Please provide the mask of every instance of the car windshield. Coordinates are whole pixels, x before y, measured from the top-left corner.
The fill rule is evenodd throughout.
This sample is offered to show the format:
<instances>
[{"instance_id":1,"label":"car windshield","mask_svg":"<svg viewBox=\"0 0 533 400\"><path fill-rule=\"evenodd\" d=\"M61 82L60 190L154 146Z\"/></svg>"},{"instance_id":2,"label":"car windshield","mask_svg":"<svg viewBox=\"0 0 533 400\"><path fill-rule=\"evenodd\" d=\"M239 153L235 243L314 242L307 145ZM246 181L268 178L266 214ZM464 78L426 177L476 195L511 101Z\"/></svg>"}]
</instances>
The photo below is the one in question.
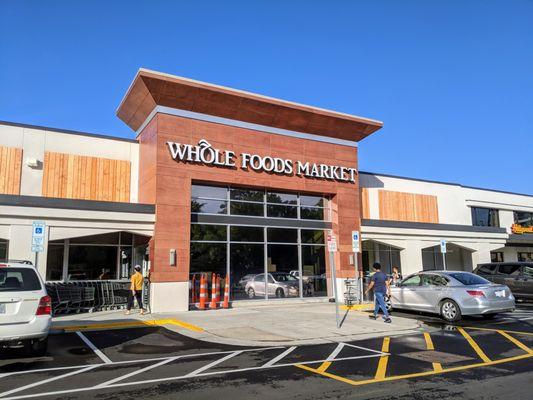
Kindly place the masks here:
<instances>
[{"instance_id":1,"label":"car windshield","mask_svg":"<svg viewBox=\"0 0 533 400\"><path fill-rule=\"evenodd\" d=\"M297 281L297 278L292 275L284 273L278 273L276 274L272 274L275 280L279 282L296 281Z\"/></svg>"},{"instance_id":2,"label":"car windshield","mask_svg":"<svg viewBox=\"0 0 533 400\"><path fill-rule=\"evenodd\" d=\"M41 285L36 273L33 269L25 268L0 267L0 292L21 291L30 291L41 290Z\"/></svg>"},{"instance_id":3,"label":"car windshield","mask_svg":"<svg viewBox=\"0 0 533 400\"><path fill-rule=\"evenodd\" d=\"M470 273L464 272L460 272L462 273L449 273L448 275L452 277L457 280L463 284L468 286L471 285L487 284L491 283L487 280L477 275Z\"/></svg>"}]
</instances>

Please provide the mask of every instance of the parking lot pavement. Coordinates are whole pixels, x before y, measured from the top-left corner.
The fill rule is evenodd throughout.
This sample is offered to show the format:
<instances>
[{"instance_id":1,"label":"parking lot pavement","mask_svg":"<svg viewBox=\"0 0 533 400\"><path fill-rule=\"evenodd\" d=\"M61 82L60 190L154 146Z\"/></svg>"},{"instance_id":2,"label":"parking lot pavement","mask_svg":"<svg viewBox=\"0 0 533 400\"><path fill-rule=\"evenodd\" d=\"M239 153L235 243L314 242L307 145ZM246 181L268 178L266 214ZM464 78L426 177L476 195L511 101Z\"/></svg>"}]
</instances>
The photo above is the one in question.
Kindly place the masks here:
<instances>
[{"instance_id":1,"label":"parking lot pavement","mask_svg":"<svg viewBox=\"0 0 533 400\"><path fill-rule=\"evenodd\" d=\"M436 385L451 376L456 381L474 376L480 380L501 376L525 376L530 380L533 339L529 308L488 322L470 318L455 326L441 324L442 328L416 334L372 338L349 342L334 342L315 345L252 347L226 345L200 341L160 327L147 327L63 333L51 336L48 356L38 359L22 359L7 353L0 363L0 399L45 398L111 398L116 396L170 398L172 393L187 391L187 398L202 398L219 393L231 398L320 398L327 393L338 393L339 397L349 396L354 387L362 388L356 393L371 393L389 382L397 382L395 388L390 394L402 387L399 383L409 381L412 390L413 385L428 385L428 378L439 377L429 382ZM241 392L233 392L236 386L250 388ZM411 313L412 318L426 318ZM450 386L438 390L451 390ZM435 324L433 320L425 322Z\"/></svg>"}]
</instances>

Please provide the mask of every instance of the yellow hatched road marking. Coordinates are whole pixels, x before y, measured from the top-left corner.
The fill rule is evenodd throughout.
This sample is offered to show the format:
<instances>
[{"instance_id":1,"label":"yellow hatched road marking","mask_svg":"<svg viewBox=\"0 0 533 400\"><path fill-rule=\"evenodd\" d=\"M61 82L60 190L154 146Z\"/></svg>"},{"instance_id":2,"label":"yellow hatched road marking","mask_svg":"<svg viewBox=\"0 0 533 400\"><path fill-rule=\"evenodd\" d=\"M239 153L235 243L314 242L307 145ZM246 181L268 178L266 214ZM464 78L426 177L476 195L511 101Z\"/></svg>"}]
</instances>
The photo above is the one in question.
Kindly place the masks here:
<instances>
[{"instance_id":1,"label":"yellow hatched road marking","mask_svg":"<svg viewBox=\"0 0 533 400\"><path fill-rule=\"evenodd\" d=\"M434 345L431 338L430 334L428 332L424 332L424 336L426 343L427 350L435 350ZM432 363L432 364L434 371L438 372L441 371L442 371L442 367L441 363L435 362Z\"/></svg>"},{"instance_id":2,"label":"yellow hatched road marking","mask_svg":"<svg viewBox=\"0 0 533 400\"><path fill-rule=\"evenodd\" d=\"M323 362L322 365L318 368L316 370L318 373L325 372L329 367L332 363L333 362L325 361L327 362Z\"/></svg>"},{"instance_id":3,"label":"yellow hatched road marking","mask_svg":"<svg viewBox=\"0 0 533 400\"><path fill-rule=\"evenodd\" d=\"M501 330L496 331L513 343L518 347L525 351L529 354L533 354L533 350L532 350L527 346L510 335L506 332Z\"/></svg>"},{"instance_id":4,"label":"yellow hatched road marking","mask_svg":"<svg viewBox=\"0 0 533 400\"><path fill-rule=\"evenodd\" d=\"M377 370L376 369L375 379L383 379L385 378L388 361L389 356L388 355L384 355L380 357ZM390 337L384 337L381 351L384 353L389 353L390 341Z\"/></svg>"},{"instance_id":5,"label":"yellow hatched road marking","mask_svg":"<svg viewBox=\"0 0 533 400\"><path fill-rule=\"evenodd\" d=\"M527 354L518 356L486 362L473 364L462 366L442 369L441 371L428 371L410 374L385 377L381 379L372 379L356 381L326 372L319 373L317 370L300 364L295 366L302 369L349 384L356 386L375 383L405 379L428 376L445 373L454 372L475 368L496 365L509 362L521 360L533 357L533 354Z\"/></svg>"},{"instance_id":6,"label":"yellow hatched road marking","mask_svg":"<svg viewBox=\"0 0 533 400\"><path fill-rule=\"evenodd\" d=\"M457 329L468 342L473 349L482 360L487 363L491 361L478 345L473 339L463 328L459 327Z\"/></svg>"}]
</instances>

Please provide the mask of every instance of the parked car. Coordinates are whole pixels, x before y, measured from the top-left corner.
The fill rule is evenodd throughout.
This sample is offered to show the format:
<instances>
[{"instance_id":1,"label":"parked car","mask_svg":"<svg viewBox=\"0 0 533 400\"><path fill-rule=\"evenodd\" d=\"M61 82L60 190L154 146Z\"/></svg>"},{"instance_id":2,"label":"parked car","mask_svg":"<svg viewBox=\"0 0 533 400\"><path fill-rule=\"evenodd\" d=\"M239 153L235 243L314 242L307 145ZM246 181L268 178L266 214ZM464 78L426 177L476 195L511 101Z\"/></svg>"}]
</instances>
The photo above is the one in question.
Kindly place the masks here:
<instances>
[{"instance_id":1,"label":"parked car","mask_svg":"<svg viewBox=\"0 0 533 400\"><path fill-rule=\"evenodd\" d=\"M446 321L453 322L460 320L463 315L481 315L487 318L493 317L498 313L511 311L515 310L515 299L508 286L493 283L473 273L456 271L425 271L410 275L395 286L391 288L391 301L393 309L404 309L420 311L438 314Z\"/></svg>"},{"instance_id":2,"label":"parked car","mask_svg":"<svg viewBox=\"0 0 533 400\"><path fill-rule=\"evenodd\" d=\"M253 279L256 274L245 274L238 282L238 288L242 290L245 290L246 286L247 283Z\"/></svg>"},{"instance_id":3,"label":"parked car","mask_svg":"<svg viewBox=\"0 0 533 400\"><path fill-rule=\"evenodd\" d=\"M529 299L533 299L533 262L503 262L499 263L490 263L478 265L474 272L478 275L494 283L503 284L509 287L516 298Z\"/></svg>"},{"instance_id":4,"label":"parked car","mask_svg":"<svg viewBox=\"0 0 533 400\"><path fill-rule=\"evenodd\" d=\"M36 356L42 356L46 353L48 337L51 324L51 298L47 295L44 281L32 265L16 263L0 263L0 348L21 348Z\"/></svg>"},{"instance_id":5,"label":"parked car","mask_svg":"<svg viewBox=\"0 0 533 400\"><path fill-rule=\"evenodd\" d=\"M299 280L289 273L277 272L267 273L267 284L268 296L281 298L286 297L295 297L299 296ZM263 297L265 294L265 274L258 274L253 277L253 279L247 282L245 290L251 300L257 296Z\"/></svg>"}]
</instances>

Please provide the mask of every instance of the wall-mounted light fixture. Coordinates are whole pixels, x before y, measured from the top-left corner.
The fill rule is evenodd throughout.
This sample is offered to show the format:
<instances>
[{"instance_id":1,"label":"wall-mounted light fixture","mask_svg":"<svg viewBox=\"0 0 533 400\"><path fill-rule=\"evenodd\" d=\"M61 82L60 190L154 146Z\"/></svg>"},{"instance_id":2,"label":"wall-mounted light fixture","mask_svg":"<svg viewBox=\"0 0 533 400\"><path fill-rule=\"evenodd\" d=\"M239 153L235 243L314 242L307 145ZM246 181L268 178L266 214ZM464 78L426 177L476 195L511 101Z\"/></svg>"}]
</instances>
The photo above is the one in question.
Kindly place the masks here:
<instances>
[{"instance_id":1,"label":"wall-mounted light fixture","mask_svg":"<svg viewBox=\"0 0 533 400\"><path fill-rule=\"evenodd\" d=\"M176 266L177 254L175 249L170 249L169 254L169 265L172 266Z\"/></svg>"},{"instance_id":2,"label":"wall-mounted light fixture","mask_svg":"<svg viewBox=\"0 0 533 400\"><path fill-rule=\"evenodd\" d=\"M41 163L37 158L29 157L25 160L26 167L27 166L31 168L39 168L41 164Z\"/></svg>"}]
</instances>

